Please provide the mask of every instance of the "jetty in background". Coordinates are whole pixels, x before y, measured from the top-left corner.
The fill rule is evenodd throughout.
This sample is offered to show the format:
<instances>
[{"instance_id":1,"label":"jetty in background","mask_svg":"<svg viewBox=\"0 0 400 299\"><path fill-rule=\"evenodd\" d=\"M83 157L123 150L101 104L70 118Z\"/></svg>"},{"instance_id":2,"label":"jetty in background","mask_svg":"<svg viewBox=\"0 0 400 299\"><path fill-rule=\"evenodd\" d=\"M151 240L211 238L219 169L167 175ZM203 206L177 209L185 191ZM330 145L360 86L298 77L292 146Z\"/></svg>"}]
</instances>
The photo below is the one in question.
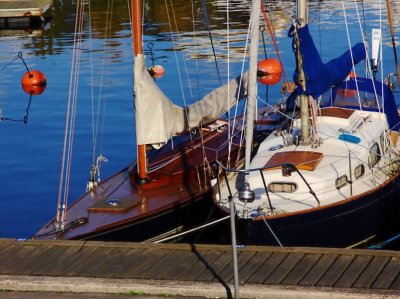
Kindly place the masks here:
<instances>
[{"instance_id":1,"label":"jetty in background","mask_svg":"<svg viewBox=\"0 0 400 299\"><path fill-rule=\"evenodd\" d=\"M232 246L221 245L161 244L147 244L116 242L39 240L20 241L0 238L0 289L6 291L89 292L100 293L186 296L229 297L233 295ZM238 259L240 287L240 297L245 298L283 298L326 298L326 296L345 298L395 298L400 296L400 251L379 251L355 249L349 249L248 246L238 248Z\"/></svg>"},{"instance_id":2,"label":"jetty in background","mask_svg":"<svg viewBox=\"0 0 400 299\"><path fill-rule=\"evenodd\" d=\"M19 0L15 1L5 0L0 0L0 29L26 28L39 26L43 24L45 15L50 10L53 5L53 0Z\"/></svg>"}]
</instances>

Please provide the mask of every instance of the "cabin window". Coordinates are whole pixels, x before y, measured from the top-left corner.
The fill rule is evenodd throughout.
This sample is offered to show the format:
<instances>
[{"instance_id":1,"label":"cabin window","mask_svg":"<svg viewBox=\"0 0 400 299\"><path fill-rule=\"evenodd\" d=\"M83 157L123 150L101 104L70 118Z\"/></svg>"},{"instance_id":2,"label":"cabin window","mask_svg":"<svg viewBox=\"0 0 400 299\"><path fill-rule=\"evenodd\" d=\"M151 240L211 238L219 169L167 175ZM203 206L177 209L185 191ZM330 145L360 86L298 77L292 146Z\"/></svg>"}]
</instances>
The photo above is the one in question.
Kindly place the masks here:
<instances>
[{"instance_id":1,"label":"cabin window","mask_svg":"<svg viewBox=\"0 0 400 299\"><path fill-rule=\"evenodd\" d=\"M336 188L339 189L347 185L348 184L348 180L347 175L344 175L336 179L335 184Z\"/></svg>"},{"instance_id":2,"label":"cabin window","mask_svg":"<svg viewBox=\"0 0 400 299\"><path fill-rule=\"evenodd\" d=\"M381 157L381 154L378 143L375 143L371 148L369 154L369 167L371 168L379 162Z\"/></svg>"},{"instance_id":3,"label":"cabin window","mask_svg":"<svg viewBox=\"0 0 400 299\"><path fill-rule=\"evenodd\" d=\"M280 193L278 192L285 193L292 193L296 191L297 189L297 185L296 183L284 182L273 182L268 185L268 191L275 193Z\"/></svg>"},{"instance_id":4,"label":"cabin window","mask_svg":"<svg viewBox=\"0 0 400 299\"><path fill-rule=\"evenodd\" d=\"M354 175L356 179L357 179L363 176L365 172L365 168L364 164L359 164L361 165L356 166L354 170Z\"/></svg>"}]
</instances>

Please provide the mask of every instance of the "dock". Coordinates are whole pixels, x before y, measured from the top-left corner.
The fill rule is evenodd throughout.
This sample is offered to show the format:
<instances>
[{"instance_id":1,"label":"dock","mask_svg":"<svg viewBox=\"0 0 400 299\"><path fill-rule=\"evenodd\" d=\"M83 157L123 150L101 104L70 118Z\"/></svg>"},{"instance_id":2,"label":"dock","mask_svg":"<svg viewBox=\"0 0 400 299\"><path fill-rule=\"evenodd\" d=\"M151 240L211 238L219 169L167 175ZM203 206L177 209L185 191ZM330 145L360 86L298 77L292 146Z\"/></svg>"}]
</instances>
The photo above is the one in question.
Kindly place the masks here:
<instances>
[{"instance_id":1,"label":"dock","mask_svg":"<svg viewBox=\"0 0 400 299\"><path fill-rule=\"evenodd\" d=\"M41 17L49 10L52 5L52 0L16 0L18 1L10 0L0 0L0 18L6 18L29 17Z\"/></svg>"},{"instance_id":2,"label":"dock","mask_svg":"<svg viewBox=\"0 0 400 299\"><path fill-rule=\"evenodd\" d=\"M146 244L115 242L77 241L44 241L36 240L20 241L0 238L0 290L7 291L98 293L121 294L143 294L155 296L197 296L230 298L234 295L231 247L226 245L186 244ZM240 298L396 298L400 297L400 251L377 251L356 249L302 248L287 248L260 246L245 246L237 249L240 286Z\"/></svg>"},{"instance_id":3,"label":"dock","mask_svg":"<svg viewBox=\"0 0 400 299\"><path fill-rule=\"evenodd\" d=\"M0 29L17 29L36 28L42 26L45 21L44 15L49 11L53 4L53 0L19 0L15 1L9 0L0 0Z\"/></svg>"}]
</instances>

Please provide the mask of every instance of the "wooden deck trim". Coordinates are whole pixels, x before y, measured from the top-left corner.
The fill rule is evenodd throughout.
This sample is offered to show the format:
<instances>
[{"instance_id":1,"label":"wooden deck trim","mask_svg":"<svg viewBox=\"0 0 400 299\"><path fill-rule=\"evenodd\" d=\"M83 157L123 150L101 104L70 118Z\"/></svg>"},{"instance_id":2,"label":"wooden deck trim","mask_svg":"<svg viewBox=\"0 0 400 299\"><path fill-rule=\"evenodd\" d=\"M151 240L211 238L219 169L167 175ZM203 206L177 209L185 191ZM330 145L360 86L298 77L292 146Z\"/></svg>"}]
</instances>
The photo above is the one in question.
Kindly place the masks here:
<instances>
[{"instance_id":1,"label":"wooden deck trim","mask_svg":"<svg viewBox=\"0 0 400 299\"><path fill-rule=\"evenodd\" d=\"M314 171L322 159L324 154L318 152L304 151L287 151L285 152L280 152L276 153L269 159L265 165L266 170L276 169L275 165L280 165L288 163L295 165L297 169L301 170Z\"/></svg>"},{"instance_id":2,"label":"wooden deck trim","mask_svg":"<svg viewBox=\"0 0 400 299\"><path fill-rule=\"evenodd\" d=\"M354 112L356 110L350 109L346 109L338 107L325 107L327 108L323 108L319 111L321 112L321 116L334 117L346 119L350 118L350 117Z\"/></svg>"}]
</instances>

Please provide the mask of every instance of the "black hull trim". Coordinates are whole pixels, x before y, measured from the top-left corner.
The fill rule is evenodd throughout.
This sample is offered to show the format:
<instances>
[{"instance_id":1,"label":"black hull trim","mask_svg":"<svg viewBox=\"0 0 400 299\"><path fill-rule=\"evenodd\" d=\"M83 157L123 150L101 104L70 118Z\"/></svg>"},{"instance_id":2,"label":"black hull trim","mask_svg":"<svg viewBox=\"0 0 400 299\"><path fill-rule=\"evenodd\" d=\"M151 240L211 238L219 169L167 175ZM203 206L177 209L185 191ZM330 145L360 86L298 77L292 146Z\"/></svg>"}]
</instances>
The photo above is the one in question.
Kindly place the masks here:
<instances>
[{"instance_id":1,"label":"black hull trim","mask_svg":"<svg viewBox=\"0 0 400 299\"><path fill-rule=\"evenodd\" d=\"M379 239L400 230L400 218L398 214L400 206L400 180L398 176L394 181L375 192L360 198L337 205L325 208L318 209L305 213L300 213L285 217L277 218L268 220L268 224L272 229L283 246L306 246L329 247L348 247L375 236ZM243 244L262 245L279 245L271 232L263 220L238 219L238 241Z\"/></svg>"}]
</instances>

